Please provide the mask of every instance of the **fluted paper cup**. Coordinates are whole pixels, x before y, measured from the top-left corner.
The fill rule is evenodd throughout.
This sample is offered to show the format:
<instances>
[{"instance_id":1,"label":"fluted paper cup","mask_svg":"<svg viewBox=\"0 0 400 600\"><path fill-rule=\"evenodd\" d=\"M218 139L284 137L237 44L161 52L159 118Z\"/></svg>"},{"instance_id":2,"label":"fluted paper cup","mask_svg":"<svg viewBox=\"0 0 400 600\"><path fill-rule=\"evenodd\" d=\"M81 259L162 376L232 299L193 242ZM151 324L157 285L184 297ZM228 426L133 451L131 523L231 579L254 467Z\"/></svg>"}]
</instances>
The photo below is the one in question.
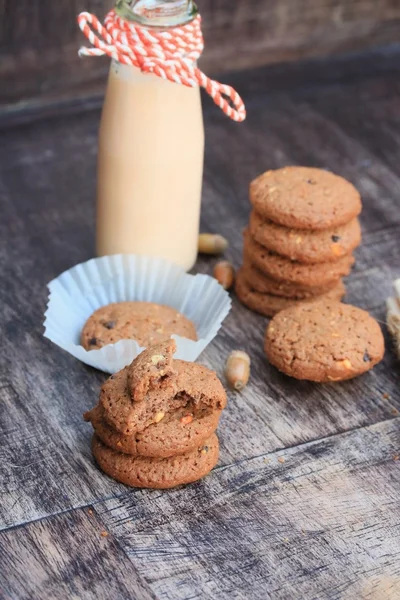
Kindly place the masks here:
<instances>
[{"instance_id":1,"label":"fluted paper cup","mask_svg":"<svg viewBox=\"0 0 400 600\"><path fill-rule=\"evenodd\" d=\"M173 264L157 258L134 255L114 255L89 260L66 271L48 284L49 295L44 324L44 336L83 362L102 371L112 374L126 366L144 349L134 340L122 340L99 349L87 351L80 344L80 337L83 326L92 313L99 308L111 303L127 301L145 301L170 306L178 311L194 322L199 340L195 341L176 335L171 336L176 340L177 351L174 357L193 362L213 339L219 330L231 307L230 296L215 279L206 275L189 275L181 268Z\"/></svg>"}]
</instances>

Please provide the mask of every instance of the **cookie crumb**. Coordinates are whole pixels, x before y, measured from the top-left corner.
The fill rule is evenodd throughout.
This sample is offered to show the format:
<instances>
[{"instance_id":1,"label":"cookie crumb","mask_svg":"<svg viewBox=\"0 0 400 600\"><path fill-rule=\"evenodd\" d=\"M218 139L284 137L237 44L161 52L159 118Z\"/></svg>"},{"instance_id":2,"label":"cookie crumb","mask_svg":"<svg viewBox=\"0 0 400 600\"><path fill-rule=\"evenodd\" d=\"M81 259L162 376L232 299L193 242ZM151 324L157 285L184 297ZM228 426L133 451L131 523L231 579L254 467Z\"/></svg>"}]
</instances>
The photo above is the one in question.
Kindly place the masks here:
<instances>
[{"instance_id":1,"label":"cookie crumb","mask_svg":"<svg viewBox=\"0 0 400 600\"><path fill-rule=\"evenodd\" d=\"M88 509L88 513L89 515L93 515L93 510L92 509Z\"/></svg>"},{"instance_id":2,"label":"cookie crumb","mask_svg":"<svg viewBox=\"0 0 400 600\"><path fill-rule=\"evenodd\" d=\"M278 460L279 463L283 464L285 462L285 458L283 457L279 457Z\"/></svg>"},{"instance_id":3,"label":"cookie crumb","mask_svg":"<svg viewBox=\"0 0 400 600\"><path fill-rule=\"evenodd\" d=\"M386 393L383 393L382 398L385 399L390 399L390 394Z\"/></svg>"},{"instance_id":4,"label":"cookie crumb","mask_svg":"<svg viewBox=\"0 0 400 600\"><path fill-rule=\"evenodd\" d=\"M393 458L394 461L398 461L400 457L399 455L394 455Z\"/></svg>"},{"instance_id":5,"label":"cookie crumb","mask_svg":"<svg viewBox=\"0 0 400 600\"><path fill-rule=\"evenodd\" d=\"M263 459L263 460L265 464L268 464L270 461L270 459L266 458Z\"/></svg>"},{"instance_id":6,"label":"cookie crumb","mask_svg":"<svg viewBox=\"0 0 400 600\"><path fill-rule=\"evenodd\" d=\"M393 407L391 411L392 416L393 415L397 415L399 414L399 410L397 408Z\"/></svg>"},{"instance_id":7,"label":"cookie crumb","mask_svg":"<svg viewBox=\"0 0 400 600\"><path fill-rule=\"evenodd\" d=\"M108 532L104 531L102 531L100 535L103 537L107 537L109 535Z\"/></svg>"}]
</instances>

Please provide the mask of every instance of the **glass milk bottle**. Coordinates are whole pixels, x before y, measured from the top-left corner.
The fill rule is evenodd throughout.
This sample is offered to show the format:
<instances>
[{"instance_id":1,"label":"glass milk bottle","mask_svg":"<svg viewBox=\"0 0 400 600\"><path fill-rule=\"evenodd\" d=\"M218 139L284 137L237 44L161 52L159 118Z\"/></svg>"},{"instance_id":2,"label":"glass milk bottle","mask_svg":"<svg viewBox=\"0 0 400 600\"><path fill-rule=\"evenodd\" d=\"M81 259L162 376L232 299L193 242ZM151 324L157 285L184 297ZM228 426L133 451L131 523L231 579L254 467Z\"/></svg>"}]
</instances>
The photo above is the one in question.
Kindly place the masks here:
<instances>
[{"instance_id":1,"label":"glass milk bottle","mask_svg":"<svg viewBox=\"0 0 400 600\"><path fill-rule=\"evenodd\" d=\"M154 74L144 73L138 68L112 60L101 120L98 155L96 244L98 256L119 253L132 253L155 256L167 259L189 270L195 262L197 253L204 153L204 130L199 86L189 87L160 78ZM128 21L135 21L150 30L154 27L166 29L190 22L198 14L195 5L189 0L119 0L115 9L118 15Z\"/></svg>"}]
</instances>

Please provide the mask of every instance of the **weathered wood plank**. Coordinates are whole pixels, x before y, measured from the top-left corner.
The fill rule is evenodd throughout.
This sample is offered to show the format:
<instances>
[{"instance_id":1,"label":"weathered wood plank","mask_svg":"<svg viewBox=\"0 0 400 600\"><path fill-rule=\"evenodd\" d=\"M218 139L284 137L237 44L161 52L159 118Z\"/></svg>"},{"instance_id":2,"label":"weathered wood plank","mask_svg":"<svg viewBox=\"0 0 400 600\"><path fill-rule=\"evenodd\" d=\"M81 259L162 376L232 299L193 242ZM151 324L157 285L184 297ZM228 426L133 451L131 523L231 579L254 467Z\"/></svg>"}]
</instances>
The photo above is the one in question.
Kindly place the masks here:
<instances>
[{"instance_id":1,"label":"weathered wood plank","mask_svg":"<svg viewBox=\"0 0 400 600\"><path fill-rule=\"evenodd\" d=\"M165 493L153 492L150 503L146 495L127 495L97 504L95 509L126 551L135 567L158 597L167 600L219 598L223 599L276 600L351 600L360 599L393 600L400 595L399 495L400 491L400 418L299 447L241 462L233 466L218 469L204 480L190 487Z\"/></svg>"},{"instance_id":2,"label":"weathered wood plank","mask_svg":"<svg viewBox=\"0 0 400 600\"><path fill-rule=\"evenodd\" d=\"M86 504L126 490L100 474L94 466L89 451L90 427L82 421L82 413L94 404L103 375L87 368L42 338L42 322L46 299L45 284L63 270L93 256L93 241L96 141L99 113L95 110L30 123L3 131L0 152L0 259L3 281L0 291L0 387L2 436L0 470L5 482L0 505L0 527L6 527ZM292 90L284 76L272 71L277 90L270 87L269 70L237 75L236 82L248 98L249 120L238 127L208 103L205 111L207 140L203 216L203 230L219 230L232 241L227 255L238 266L241 259L241 231L248 218L247 186L250 179L263 170L291 163L314 164L332 169L350 178L361 190L365 201L363 246L358 252L358 264L348 283L348 300L368 309L379 319L384 320L384 303L394 277L399 275L399 161L386 162L386 155L374 143L373 133L388 124L392 132L391 151L399 153L400 125L394 116L400 93L395 71L374 72L363 81L359 62L356 79L340 79L336 70L334 83L310 83L308 69L304 84L299 70ZM385 361L370 374L348 383L319 386L286 378L266 363L261 346L266 319L249 312L235 301L232 312L219 336L200 359L222 373L225 358L233 347L248 349L253 361L251 383L242 395L230 395L230 403L221 423L221 465L395 417L400 409L399 369L388 337ZM350 134L335 117L330 93L338 106L352 107L356 114L362 101L364 119L352 127ZM199 261L197 269L211 273L214 260ZM380 98L385 106L381 119L368 120L368 114L378 115Z\"/></svg>"},{"instance_id":3,"label":"weathered wood plank","mask_svg":"<svg viewBox=\"0 0 400 600\"><path fill-rule=\"evenodd\" d=\"M209 73L223 72L309 57L359 51L399 41L398 30L400 18L400 7L391 0L354 0L350 3L345 0L305 0L298 2L283 0L277 3L272 0L217 0L202 0L200 7L203 17L206 48L201 65ZM27 0L1 0L0 7L2 21L0 77L3 84L0 93L0 104L18 103L22 107L31 102L52 98L72 98L104 89L108 64L106 59L80 60L76 51L85 41L76 24L75 16L84 9L102 18L113 5L113 0L76 0L76 2L44 0L34 5Z\"/></svg>"},{"instance_id":4,"label":"weathered wood plank","mask_svg":"<svg viewBox=\"0 0 400 600\"><path fill-rule=\"evenodd\" d=\"M3 600L66 600L108 600L112 599L141 600L154 600L155 597L143 579L137 572L113 536L108 534L100 518L89 508L58 515L40 522L34 522L22 528L16 528L0 533L0 595Z\"/></svg>"}]
</instances>

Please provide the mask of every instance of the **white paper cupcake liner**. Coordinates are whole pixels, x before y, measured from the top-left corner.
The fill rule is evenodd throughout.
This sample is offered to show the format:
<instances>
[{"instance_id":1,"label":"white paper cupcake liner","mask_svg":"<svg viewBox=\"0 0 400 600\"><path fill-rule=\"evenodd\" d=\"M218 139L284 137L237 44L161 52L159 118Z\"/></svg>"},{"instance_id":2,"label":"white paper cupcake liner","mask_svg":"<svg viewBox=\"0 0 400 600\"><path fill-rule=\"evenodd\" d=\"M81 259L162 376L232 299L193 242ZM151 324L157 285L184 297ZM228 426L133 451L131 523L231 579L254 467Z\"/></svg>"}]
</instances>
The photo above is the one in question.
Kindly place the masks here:
<instances>
[{"instance_id":1,"label":"white paper cupcake liner","mask_svg":"<svg viewBox=\"0 0 400 600\"><path fill-rule=\"evenodd\" d=\"M176 341L177 347L175 358L191 361L195 360L216 335L231 306L230 296L215 279L206 275L189 275L181 268L173 264L157 258L133 255L113 255L90 260L66 271L48 284L49 296L44 324L44 336L86 364L108 373L115 373L131 362L143 349L135 340L122 340L99 349L87 351L80 344L80 335L85 322L94 311L107 304L125 301L146 301L172 307L194 322L197 331L198 341L194 341L176 335L172 336Z\"/></svg>"}]
</instances>

